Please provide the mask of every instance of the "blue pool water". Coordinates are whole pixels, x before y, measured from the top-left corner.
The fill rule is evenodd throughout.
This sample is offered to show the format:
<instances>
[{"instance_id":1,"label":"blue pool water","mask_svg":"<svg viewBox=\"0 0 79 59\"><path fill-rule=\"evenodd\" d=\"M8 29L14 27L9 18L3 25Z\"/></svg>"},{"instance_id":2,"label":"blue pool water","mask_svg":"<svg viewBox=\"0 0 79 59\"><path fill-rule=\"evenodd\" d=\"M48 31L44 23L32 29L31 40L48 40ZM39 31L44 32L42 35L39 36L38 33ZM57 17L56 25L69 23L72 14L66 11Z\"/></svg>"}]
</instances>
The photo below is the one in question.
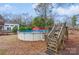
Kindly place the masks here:
<instances>
[{"instance_id":1,"label":"blue pool water","mask_svg":"<svg viewBox=\"0 0 79 59\"><path fill-rule=\"evenodd\" d=\"M48 30L24 30L19 32L42 32L43 33L48 32Z\"/></svg>"}]
</instances>

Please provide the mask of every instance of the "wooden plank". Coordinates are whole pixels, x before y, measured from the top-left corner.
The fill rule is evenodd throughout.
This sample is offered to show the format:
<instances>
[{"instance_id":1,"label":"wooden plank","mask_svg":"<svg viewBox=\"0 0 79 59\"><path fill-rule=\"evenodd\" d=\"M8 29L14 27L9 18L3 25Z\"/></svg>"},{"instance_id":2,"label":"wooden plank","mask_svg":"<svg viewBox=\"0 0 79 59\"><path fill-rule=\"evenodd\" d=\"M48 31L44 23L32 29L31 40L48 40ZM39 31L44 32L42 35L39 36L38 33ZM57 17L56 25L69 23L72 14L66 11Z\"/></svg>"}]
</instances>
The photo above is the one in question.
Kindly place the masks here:
<instances>
[{"instance_id":1,"label":"wooden plank","mask_svg":"<svg viewBox=\"0 0 79 59\"><path fill-rule=\"evenodd\" d=\"M56 53L57 51L57 49L49 48L47 49L53 51Z\"/></svg>"},{"instance_id":2,"label":"wooden plank","mask_svg":"<svg viewBox=\"0 0 79 59\"><path fill-rule=\"evenodd\" d=\"M47 54L51 55L55 55L57 53L55 51L48 49L47 52Z\"/></svg>"},{"instance_id":3,"label":"wooden plank","mask_svg":"<svg viewBox=\"0 0 79 59\"><path fill-rule=\"evenodd\" d=\"M48 46L53 48L57 48L57 45L52 44L48 44Z\"/></svg>"},{"instance_id":4,"label":"wooden plank","mask_svg":"<svg viewBox=\"0 0 79 59\"><path fill-rule=\"evenodd\" d=\"M48 44L56 45L58 43L54 42L48 42Z\"/></svg>"}]
</instances>

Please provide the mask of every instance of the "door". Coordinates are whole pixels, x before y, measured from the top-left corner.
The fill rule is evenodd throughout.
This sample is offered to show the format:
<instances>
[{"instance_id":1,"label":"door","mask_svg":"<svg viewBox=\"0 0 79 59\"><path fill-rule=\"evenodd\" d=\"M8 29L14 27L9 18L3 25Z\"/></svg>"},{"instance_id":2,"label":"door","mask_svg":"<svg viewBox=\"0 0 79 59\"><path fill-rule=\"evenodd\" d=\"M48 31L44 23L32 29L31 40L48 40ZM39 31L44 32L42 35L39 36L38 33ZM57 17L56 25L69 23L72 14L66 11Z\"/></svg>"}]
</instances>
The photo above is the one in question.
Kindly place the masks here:
<instances>
[{"instance_id":1,"label":"door","mask_svg":"<svg viewBox=\"0 0 79 59\"><path fill-rule=\"evenodd\" d=\"M7 27L7 31L10 32L11 31L11 27Z\"/></svg>"}]
</instances>

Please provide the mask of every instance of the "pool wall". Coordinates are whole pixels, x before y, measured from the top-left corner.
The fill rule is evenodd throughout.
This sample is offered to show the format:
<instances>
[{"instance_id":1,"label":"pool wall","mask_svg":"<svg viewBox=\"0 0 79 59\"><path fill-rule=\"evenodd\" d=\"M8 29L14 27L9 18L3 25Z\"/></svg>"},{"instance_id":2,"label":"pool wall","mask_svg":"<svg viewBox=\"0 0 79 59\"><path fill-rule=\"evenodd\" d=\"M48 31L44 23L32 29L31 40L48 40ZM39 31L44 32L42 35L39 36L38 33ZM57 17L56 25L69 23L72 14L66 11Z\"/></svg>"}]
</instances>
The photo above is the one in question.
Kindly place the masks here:
<instances>
[{"instance_id":1,"label":"pool wall","mask_svg":"<svg viewBox=\"0 0 79 59\"><path fill-rule=\"evenodd\" d=\"M44 41L45 39L44 34L45 36L45 32L39 31L41 32L35 31L37 32L33 31L35 32L29 32L25 31L27 32L22 32L18 31L17 33L18 35L18 39L25 41Z\"/></svg>"}]
</instances>

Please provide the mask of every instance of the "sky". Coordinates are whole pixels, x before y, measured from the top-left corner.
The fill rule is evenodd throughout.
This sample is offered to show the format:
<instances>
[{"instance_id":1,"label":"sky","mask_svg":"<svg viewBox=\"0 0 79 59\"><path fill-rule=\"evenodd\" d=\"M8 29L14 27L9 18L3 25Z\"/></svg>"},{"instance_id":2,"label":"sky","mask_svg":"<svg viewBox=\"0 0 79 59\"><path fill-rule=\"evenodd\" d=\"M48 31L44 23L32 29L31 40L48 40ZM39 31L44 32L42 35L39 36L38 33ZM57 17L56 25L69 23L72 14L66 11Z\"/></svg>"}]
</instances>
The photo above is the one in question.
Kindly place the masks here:
<instances>
[{"instance_id":1,"label":"sky","mask_svg":"<svg viewBox=\"0 0 79 59\"><path fill-rule=\"evenodd\" d=\"M10 13L15 14L28 13L34 17L35 15L36 17L36 14L34 8L39 4L27 3L0 3L0 14L9 14ZM69 16L78 15L79 13L79 4L75 3L77 4L71 3L63 3L59 4L61 3L55 4L54 2L53 6L54 6L52 10L53 12L51 13L55 14L55 13L59 16L64 16L62 15Z\"/></svg>"},{"instance_id":2,"label":"sky","mask_svg":"<svg viewBox=\"0 0 79 59\"><path fill-rule=\"evenodd\" d=\"M34 10L32 6L32 4L28 3L0 3L0 14L15 14L28 13L33 16L35 16L36 15Z\"/></svg>"},{"instance_id":3,"label":"sky","mask_svg":"<svg viewBox=\"0 0 79 59\"><path fill-rule=\"evenodd\" d=\"M79 13L79 4L75 4L71 3L73 4L58 4L58 6L53 9L54 11L55 12L59 14L60 15L64 15L69 16L78 15Z\"/></svg>"}]
</instances>

